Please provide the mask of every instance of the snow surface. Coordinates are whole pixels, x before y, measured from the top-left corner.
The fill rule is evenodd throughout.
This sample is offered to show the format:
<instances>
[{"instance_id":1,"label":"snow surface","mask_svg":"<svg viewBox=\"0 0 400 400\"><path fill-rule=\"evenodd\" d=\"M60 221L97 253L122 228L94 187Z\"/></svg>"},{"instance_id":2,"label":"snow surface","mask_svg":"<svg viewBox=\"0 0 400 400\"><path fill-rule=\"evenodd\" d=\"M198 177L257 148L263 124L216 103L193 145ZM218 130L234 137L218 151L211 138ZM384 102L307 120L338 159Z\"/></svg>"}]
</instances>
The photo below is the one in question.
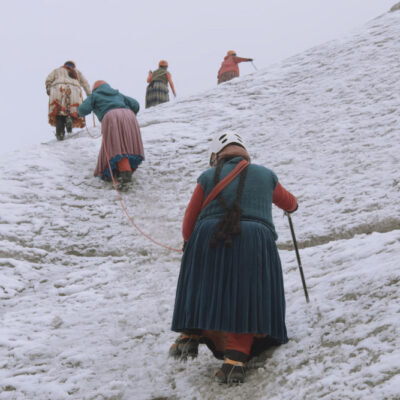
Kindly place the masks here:
<instances>
[{"instance_id":1,"label":"snow surface","mask_svg":"<svg viewBox=\"0 0 400 400\"><path fill-rule=\"evenodd\" d=\"M380 16L355 33L312 49L256 73L222 85L213 90L138 113L147 159L134 175L134 189L122 195L135 222L153 238L172 247L181 248L181 220L198 175L207 167L209 140L213 133L233 128L245 138L254 162L273 168L284 186L298 196L300 206L293 219L311 300L309 305L305 301L287 222L279 209L274 210L285 281L289 343L253 361L245 385L229 388L212 382L213 371L221 364L204 347L195 361L183 364L167 358L168 348L177 335L169 330L181 255L155 246L135 230L124 215L113 187L92 176L101 139L92 139L82 130L61 143L55 140L10 154L1 161L0 182L0 400L23 399L140 399L400 399L400 310L399 293L400 271L400 148L399 139L400 81L400 11ZM91 134L99 134L99 128L91 129Z\"/></svg>"}]
</instances>

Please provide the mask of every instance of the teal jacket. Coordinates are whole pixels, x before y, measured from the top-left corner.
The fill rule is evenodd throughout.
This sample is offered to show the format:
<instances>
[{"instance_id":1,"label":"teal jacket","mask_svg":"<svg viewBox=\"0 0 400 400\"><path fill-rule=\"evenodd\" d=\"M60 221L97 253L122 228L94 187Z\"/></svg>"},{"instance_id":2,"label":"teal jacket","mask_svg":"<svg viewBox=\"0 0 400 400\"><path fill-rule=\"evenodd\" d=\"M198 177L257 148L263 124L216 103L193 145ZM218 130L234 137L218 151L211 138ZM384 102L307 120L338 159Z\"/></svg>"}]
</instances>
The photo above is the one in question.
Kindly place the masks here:
<instances>
[{"instance_id":1,"label":"teal jacket","mask_svg":"<svg viewBox=\"0 0 400 400\"><path fill-rule=\"evenodd\" d=\"M242 220L251 220L263 223L271 230L276 240L278 236L276 232L272 217L272 209L273 193L278 181L276 174L272 170L256 164L251 164L246 168L248 169L241 200ZM219 218L227 212L221 206L217 199L214 199L209 205L202 210L197 220L198 222L206 218ZM200 174L198 181L204 191L204 200L214 187L215 166ZM227 187L222 190L221 195L228 205L231 205L236 197L239 180L237 176ZM242 159L242 157L235 157L225 163L221 171L220 180L230 173Z\"/></svg>"},{"instance_id":2,"label":"teal jacket","mask_svg":"<svg viewBox=\"0 0 400 400\"><path fill-rule=\"evenodd\" d=\"M78 111L80 117L90 114L93 111L96 115L99 121L101 121L106 113L113 109L118 109L122 108L127 109L131 109L136 115L138 112L140 107L138 102L132 98L119 93L119 91L112 88L106 83L99 86L93 93L89 95L83 103L79 106Z\"/></svg>"}]
</instances>

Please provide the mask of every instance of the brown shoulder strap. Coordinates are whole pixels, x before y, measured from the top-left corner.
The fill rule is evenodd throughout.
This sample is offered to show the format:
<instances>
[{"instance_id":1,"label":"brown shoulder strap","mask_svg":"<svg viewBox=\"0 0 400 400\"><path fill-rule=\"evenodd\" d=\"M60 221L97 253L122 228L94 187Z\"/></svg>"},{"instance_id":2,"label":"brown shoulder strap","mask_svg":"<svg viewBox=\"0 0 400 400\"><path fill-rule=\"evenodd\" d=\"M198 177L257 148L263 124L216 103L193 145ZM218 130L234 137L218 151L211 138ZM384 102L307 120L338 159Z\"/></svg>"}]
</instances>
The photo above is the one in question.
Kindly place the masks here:
<instances>
[{"instance_id":1,"label":"brown shoulder strap","mask_svg":"<svg viewBox=\"0 0 400 400\"><path fill-rule=\"evenodd\" d=\"M250 164L247 160L243 160L238 163L238 165L231 172L214 187L208 196L203 203L201 209L202 210L230 183Z\"/></svg>"}]
</instances>

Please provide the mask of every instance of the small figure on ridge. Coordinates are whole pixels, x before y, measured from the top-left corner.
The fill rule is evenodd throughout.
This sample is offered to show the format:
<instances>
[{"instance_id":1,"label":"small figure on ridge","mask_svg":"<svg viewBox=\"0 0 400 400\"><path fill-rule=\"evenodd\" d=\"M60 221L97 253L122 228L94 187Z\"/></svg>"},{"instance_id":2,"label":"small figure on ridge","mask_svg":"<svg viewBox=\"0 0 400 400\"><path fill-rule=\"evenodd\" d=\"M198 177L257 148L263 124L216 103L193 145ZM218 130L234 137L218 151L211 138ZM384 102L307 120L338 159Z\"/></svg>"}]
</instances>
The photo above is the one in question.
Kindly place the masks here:
<instances>
[{"instance_id":1,"label":"small figure on ridge","mask_svg":"<svg viewBox=\"0 0 400 400\"><path fill-rule=\"evenodd\" d=\"M224 58L224 59L218 72L218 84L229 81L236 77L239 77L239 69L238 64L241 62L251 62L254 60L251 58L246 58L238 57L235 51L229 50Z\"/></svg>"},{"instance_id":2,"label":"small figure on ridge","mask_svg":"<svg viewBox=\"0 0 400 400\"><path fill-rule=\"evenodd\" d=\"M90 87L88 82L81 72L76 67L74 61L66 61L64 65L52 71L47 77L45 83L46 91L49 96L49 107L48 116L49 124L56 127L56 136L58 140L63 140L65 135L65 127L68 133L71 133L73 127L81 128L85 127L85 119L78 116L78 107L83 102L81 88L82 86L88 96L91 92Z\"/></svg>"},{"instance_id":3,"label":"small figure on ridge","mask_svg":"<svg viewBox=\"0 0 400 400\"><path fill-rule=\"evenodd\" d=\"M161 60L159 63L159 68L153 72L154 71L150 71L147 80L148 84L146 91L146 108L148 108L159 104L164 103L169 101L169 94L168 83L170 86L174 96L176 97L176 94L173 82L171 76L171 74L167 71L168 67L168 62L165 60Z\"/></svg>"}]
</instances>

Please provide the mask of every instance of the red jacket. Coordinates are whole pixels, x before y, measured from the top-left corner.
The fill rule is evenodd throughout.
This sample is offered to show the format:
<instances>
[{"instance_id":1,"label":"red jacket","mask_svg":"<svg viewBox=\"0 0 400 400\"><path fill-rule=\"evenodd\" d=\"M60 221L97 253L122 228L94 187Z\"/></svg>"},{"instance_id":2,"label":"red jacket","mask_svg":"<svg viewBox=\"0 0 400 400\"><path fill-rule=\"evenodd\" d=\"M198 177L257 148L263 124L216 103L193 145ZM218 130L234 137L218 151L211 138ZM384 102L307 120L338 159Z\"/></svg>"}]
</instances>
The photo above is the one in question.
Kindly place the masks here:
<instances>
[{"instance_id":1,"label":"red jacket","mask_svg":"<svg viewBox=\"0 0 400 400\"><path fill-rule=\"evenodd\" d=\"M244 62L250 60L247 58L243 58L236 56L231 56L226 56L225 57L218 72L218 78L223 74L226 72L231 71L235 72L237 77L238 75L239 77L239 69L238 65L240 62Z\"/></svg>"}]
</instances>

